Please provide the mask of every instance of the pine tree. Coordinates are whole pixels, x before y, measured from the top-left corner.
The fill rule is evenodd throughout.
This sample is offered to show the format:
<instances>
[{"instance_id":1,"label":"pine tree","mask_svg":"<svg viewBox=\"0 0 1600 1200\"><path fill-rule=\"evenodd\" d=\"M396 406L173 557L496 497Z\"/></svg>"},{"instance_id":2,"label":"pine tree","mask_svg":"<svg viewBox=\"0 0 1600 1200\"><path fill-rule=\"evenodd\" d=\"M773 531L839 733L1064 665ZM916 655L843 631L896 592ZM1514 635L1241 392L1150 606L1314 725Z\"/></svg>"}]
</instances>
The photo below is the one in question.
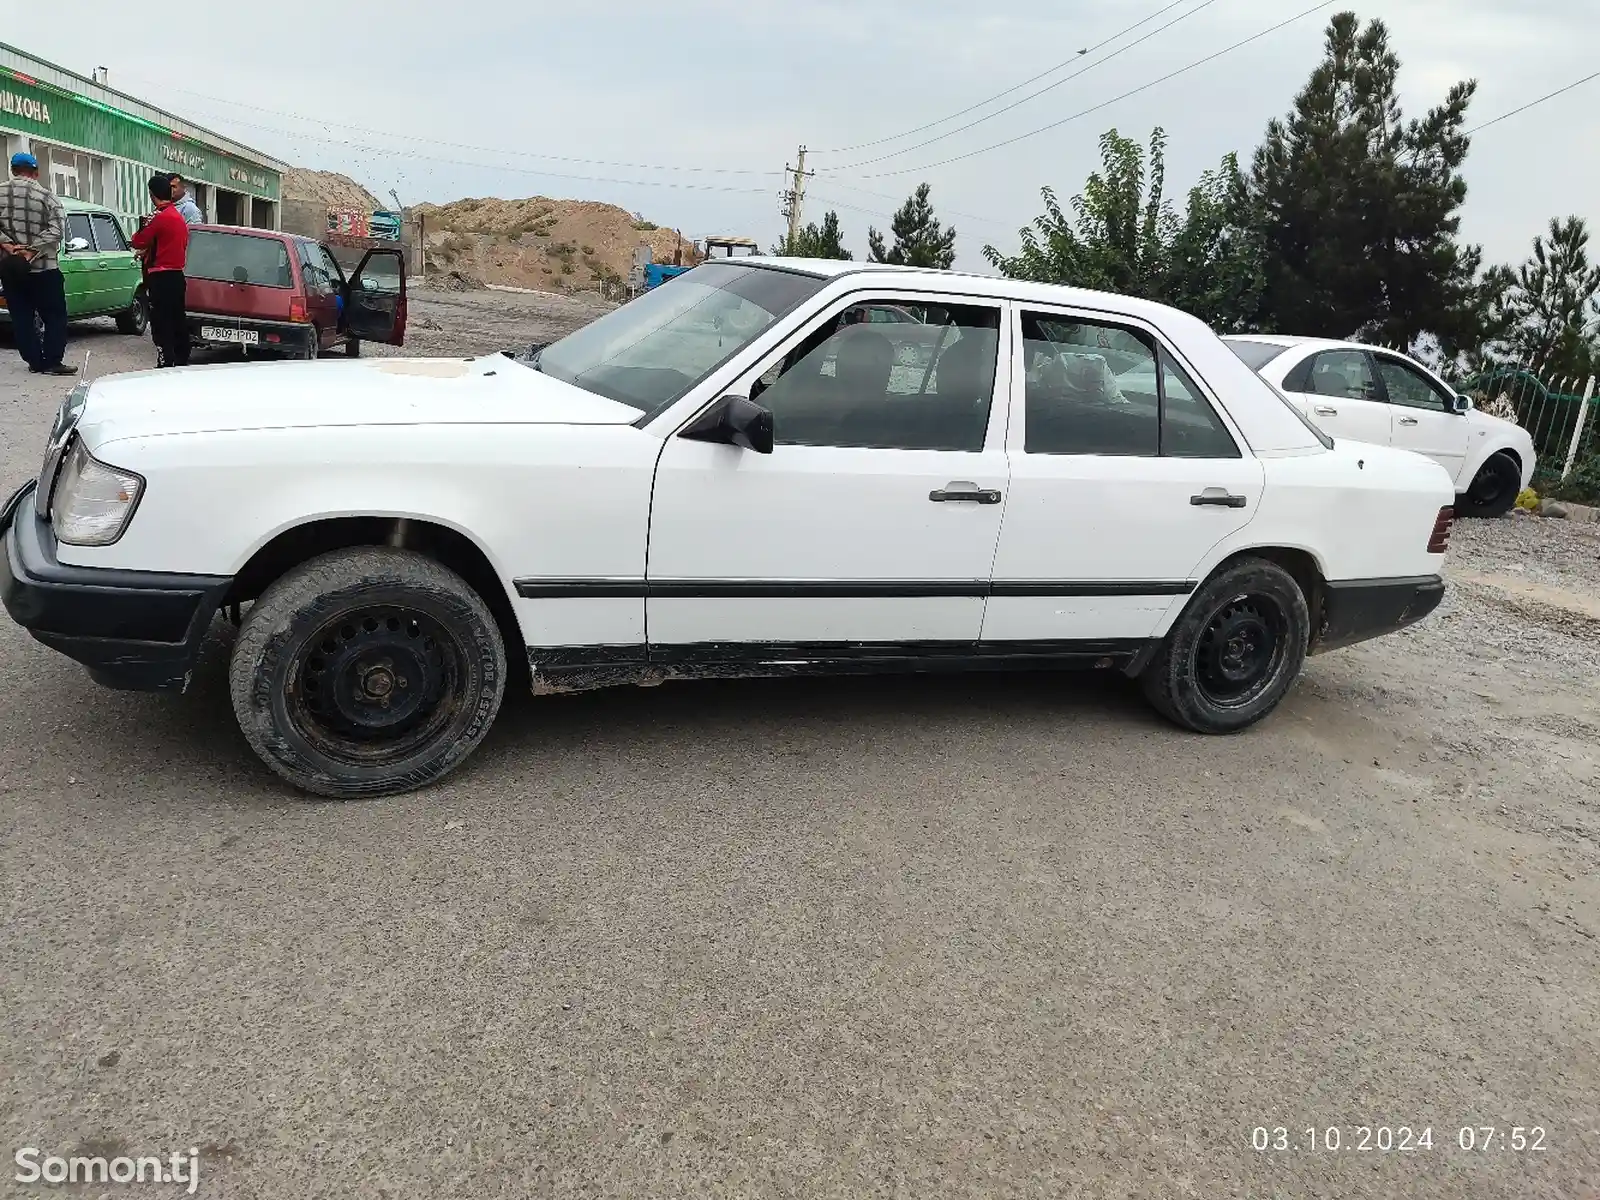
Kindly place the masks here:
<instances>
[{"instance_id":1,"label":"pine tree","mask_svg":"<svg viewBox=\"0 0 1600 1200\"><path fill-rule=\"evenodd\" d=\"M930 200L930 184L923 182L893 217L891 229L895 239L893 248L886 248L883 234L869 226L869 261L909 266L949 269L954 263L956 231L954 227L944 230L934 215Z\"/></svg>"},{"instance_id":2,"label":"pine tree","mask_svg":"<svg viewBox=\"0 0 1600 1200\"><path fill-rule=\"evenodd\" d=\"M1324 61L1316 68L1287 118L1270 122L1241 198L1248 211L1244 222L1259 230L1265 255L1265 282L1253 325L1285 333L1354 336L1407 346L1427 332L1448 344L1469 343L1483 322L1479 248L1456 241L1466 185L1459 171L1470 145L1463 126L1476 81L1456 83L1443 102L1420 120L1405 121L1395 90L1401 61L1390 49L1386 27L1376 19L1363 28L1354 13L1337 13L1328 26Z\"/></svg>"},{"instance_id":3,"label":"pine tree","mask_svg":"<svg viewBox=\"0 0 1600 1200\"><path fill-rule=\"evenodd\" d=\"M781 256L851 260L853 255L843 246L842 232L836 211L828 211L820 224L813 222L801 228L795 238L786 237L773 247L772 254Z\"/></svg>"},{"instance_id":4,"label":"pine tree","mask_svg":"<svg viewBox=\"0 0 1600 1200\"><path fill-rule=\"evenodd\" d=\"M1589 257L1589 234L1584 219L1572 215L1564 220L1550 219L1547 235L1535 236L1531 257L1509 277L1504 306L1509 329L1503 340L1508 353L1518 362L1537 364L1543 378L1583 378L1600 368L1600 351L1595 328L1600 316L1600 265L1592 264Z\"/></svg>"}]
</instances>

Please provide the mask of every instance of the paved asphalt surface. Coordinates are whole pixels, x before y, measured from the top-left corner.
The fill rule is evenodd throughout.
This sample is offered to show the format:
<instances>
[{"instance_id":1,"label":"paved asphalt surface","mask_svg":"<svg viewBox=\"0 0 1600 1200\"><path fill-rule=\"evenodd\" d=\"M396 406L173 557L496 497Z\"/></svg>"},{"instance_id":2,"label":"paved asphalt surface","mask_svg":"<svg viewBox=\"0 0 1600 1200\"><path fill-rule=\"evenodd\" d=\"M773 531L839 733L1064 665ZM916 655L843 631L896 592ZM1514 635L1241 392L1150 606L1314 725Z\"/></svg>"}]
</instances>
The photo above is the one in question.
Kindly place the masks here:
<instances>
[{"instance_id":1,"label":"paved asphalt surface","mask_svg":"<svg viewBox=\"0 0 1600 1200\"><path fill-rule=\"evenodd\" d=\"M25 1187L13 1180L15 1151L110 1156L198 1149L200 1196L291 1197L1583 1197L1600 1195L1600 916L1595 796L1600 735L1593 676L1551 690L1532 655L1488 674L1430 651L1429 628L1316 660L1279 714L1246 735L1208 740L1168 728L1119 678L1024 676L709 684L511 701L483 749L442 787L406 798L343 805L291 795L250 754L228 710L223 624L188 696L107 692L8 622L0 622L0 829L0 1194L165 1196L181 1187ZM63 383L30 378L0 345L0 451L7 486L33 473ZM99 374L149 363L150 346L103 327L74 334ZM1548 756L1498 711L1550 725L1542 704L1569 723ZM1494 815L1554 807L1577 813L1536 829ZM1493 1149L1461 1150L1461 1127L1496 1126ZM466 302L441 299L435 329ZM1541 657L1588 651L1551 640Z\"/></svg>"}]
</instances>

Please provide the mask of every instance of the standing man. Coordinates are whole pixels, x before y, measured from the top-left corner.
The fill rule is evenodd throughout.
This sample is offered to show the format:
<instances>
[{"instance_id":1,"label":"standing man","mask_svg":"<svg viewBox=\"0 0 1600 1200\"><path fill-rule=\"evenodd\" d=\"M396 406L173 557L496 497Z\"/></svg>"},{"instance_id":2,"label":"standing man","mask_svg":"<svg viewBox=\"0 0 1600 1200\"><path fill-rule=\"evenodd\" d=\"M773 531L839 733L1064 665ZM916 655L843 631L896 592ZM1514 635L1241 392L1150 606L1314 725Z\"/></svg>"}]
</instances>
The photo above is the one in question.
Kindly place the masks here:
<instances>
[{"instance_id":1,"label":"standing man","mask_svg":"<svg viewBox=\"0 0 1600 1200\"><path fill-rule=\"evenodd\" d=\"M193 198L188 193L186 183L181 175L173 172L170 177L174 205L188 226L204 224L204 217Z\"/></svg>"},{"instance_id":2,"label":"standing man","mask_svg":"<svg viewBox=\"0 0 1600 1200\"><path fill-rule=\"evenodd\" d=\"M157 213L133 237L130 244L144 262L152 339L157 347L157 368L189 365L190 340L187 321L185 269L189 229L172 198L173 184L169 174L159 173L150 178L149 188Z\"/></svg>"},{"instance_id":3,"label":"standing man","mask_svg":"<svg viewBox=\"0 0 1600 1200\"><path fill-rule=\"evenodd\" d=\"M11 158L11 178L0 187L0 283L9 309L15 345L33 373L76 375L76 370L63 364L66 347L67 308L63 280L56 258L66 222L59 199L39 182L37 159L30 153L17 153ZM43 325L42 339L36 322Z\"/></svg>"}]
</instances>

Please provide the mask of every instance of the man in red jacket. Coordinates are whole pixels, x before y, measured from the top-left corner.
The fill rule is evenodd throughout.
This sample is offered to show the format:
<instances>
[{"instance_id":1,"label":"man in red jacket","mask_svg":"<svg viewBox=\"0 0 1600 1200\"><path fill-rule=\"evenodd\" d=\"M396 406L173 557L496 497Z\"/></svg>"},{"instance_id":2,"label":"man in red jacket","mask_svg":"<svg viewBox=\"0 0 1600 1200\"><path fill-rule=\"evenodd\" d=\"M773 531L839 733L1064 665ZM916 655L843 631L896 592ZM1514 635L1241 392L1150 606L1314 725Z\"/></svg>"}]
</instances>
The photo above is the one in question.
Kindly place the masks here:
<instances>
[{"instance_id":1,"label":"man in red jacket","mask_svg":"<svg viewBox=\"0 0 1600 1200\"><path fill-rule=\"evenodd\" d=\"M172 199L171 178L166 174L156 174L149 180L149 189L156 206L155 216L130 239L133 249L140 254L144 264L152 337L157 347L157 367L188 366L190 346L186 309L186 282L184 274L190 229Z\"/></svg>"}]
</instances>

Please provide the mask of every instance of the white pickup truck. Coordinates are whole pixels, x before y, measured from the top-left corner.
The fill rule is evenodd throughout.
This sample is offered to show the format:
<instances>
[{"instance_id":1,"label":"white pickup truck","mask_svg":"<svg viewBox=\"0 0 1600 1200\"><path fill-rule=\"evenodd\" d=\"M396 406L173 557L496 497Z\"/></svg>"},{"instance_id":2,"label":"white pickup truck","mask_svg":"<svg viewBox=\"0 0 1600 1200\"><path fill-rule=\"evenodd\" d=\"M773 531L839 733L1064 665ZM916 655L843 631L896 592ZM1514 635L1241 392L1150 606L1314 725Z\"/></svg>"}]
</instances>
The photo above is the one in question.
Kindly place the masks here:
<instances>
[{"instance_id":1,"label":"white pickup truck","mask_svg":"<svg viewBox=\"0 0 1600 1200\"><path fill-rule=\"evenodd\" d=\"M1052 286L852 263L747 258L706 264L536 352L475 358L232 365L110 377L74 389L50 434L42 471L5 506L4 604L17 622L112 686L182 689L218 610L242 618L230 665L232 700L246 739L292 785L331 797L390 793L428 784L463 761L490 728L509 677L546 692L697 677L1084 666L1123 670L1177 724L1209 734L1243 729L1273 710L1309 654L1403 628L1437 606L1455 487L1437 463L1402 450L1334 441L1314 428L1195 318L1152 303ZM858 313L866 305L912 313L931 352L911 361Z\"/></svg>"}]
</instances>

